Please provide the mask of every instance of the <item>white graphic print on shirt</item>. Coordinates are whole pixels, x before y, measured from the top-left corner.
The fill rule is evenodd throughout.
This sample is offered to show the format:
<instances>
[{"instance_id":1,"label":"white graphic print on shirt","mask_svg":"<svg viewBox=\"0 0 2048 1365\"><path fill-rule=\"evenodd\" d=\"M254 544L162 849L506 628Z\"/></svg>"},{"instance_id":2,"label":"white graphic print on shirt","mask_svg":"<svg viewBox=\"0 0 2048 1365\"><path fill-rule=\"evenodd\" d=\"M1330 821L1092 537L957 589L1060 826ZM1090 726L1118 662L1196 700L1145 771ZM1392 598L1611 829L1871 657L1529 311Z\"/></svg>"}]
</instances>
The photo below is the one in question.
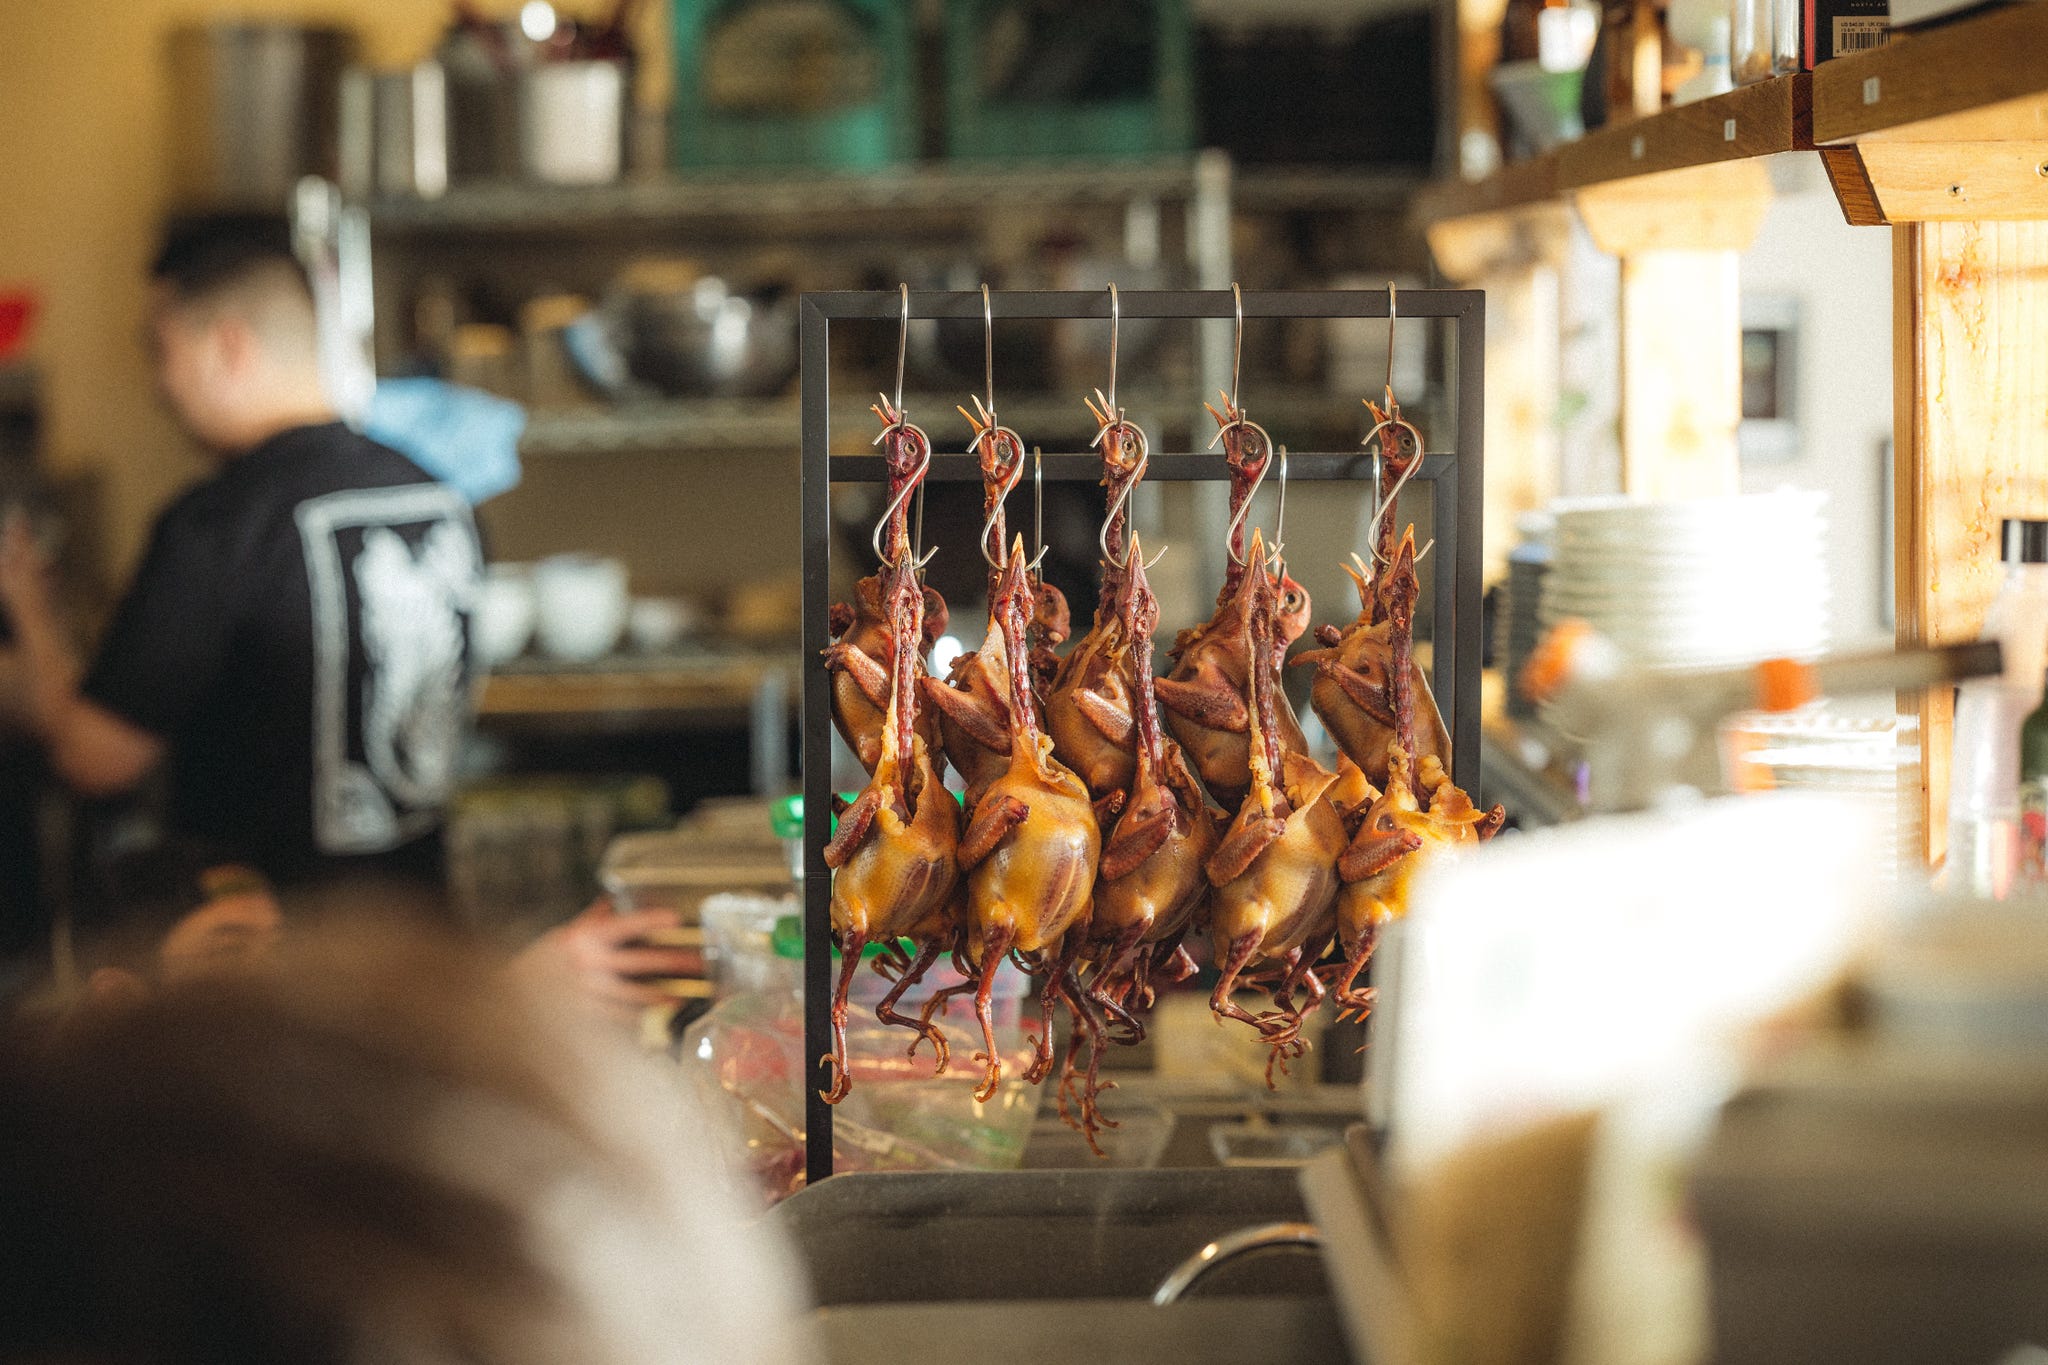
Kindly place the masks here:
<instances>
[{"instance_id":1,"label":"white graphic print on shirt","mask_svg":"<svg viewBox=\"0 0 2048 1365\"><path fill-rule=\"evenodd\" d=\"M469 615L481 565L469 509L459 496L439 485L340 492L309 500L297 509L312 597L315 656L313 790L314 836L321 851L331 854L376 853L396 847L433 829L450 791L458 746L470 707L464 672Z\"/></svg>"}]
</instances>

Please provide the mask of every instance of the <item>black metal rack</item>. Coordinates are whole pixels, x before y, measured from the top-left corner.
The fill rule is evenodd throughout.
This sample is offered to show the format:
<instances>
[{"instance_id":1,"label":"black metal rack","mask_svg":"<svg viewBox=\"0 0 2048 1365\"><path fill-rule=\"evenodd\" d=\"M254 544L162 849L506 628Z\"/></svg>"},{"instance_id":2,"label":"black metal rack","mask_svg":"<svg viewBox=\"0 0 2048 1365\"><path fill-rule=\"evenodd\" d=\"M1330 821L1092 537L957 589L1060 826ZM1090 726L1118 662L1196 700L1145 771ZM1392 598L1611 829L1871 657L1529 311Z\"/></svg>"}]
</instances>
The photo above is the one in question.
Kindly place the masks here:
<instances>
[{"instance_id":1,"label":"black metal rack","mask_svg":"<svg viewBox=\"0 0 2048 1365\"><path fill-rule=\"evenodd\" d=\"M835 321L897 325L902 318L978 321L987 307L993 320L1111 319L1111 298L1104 292L917 292L851 291L805 294L801 301L803 616L802 729L805 821L804 979L807 1179L813 1183L833 1174L833 1112L819 1092L829 1079L819 1060L829 1052L832 973L830 874L823 861L832 799L830 685L822 660L830 601L830 501L832 484L883 482L885 462L876 454L831 454L829 335ZM1438 562L1452 567L1435 575L1435 685L1453 742L1453 778L1469 791L1478 777L1481 636L1482 438L1484 295L1477 290L1411 290L1398 295L1398 317L1449 321L1455 332L1448 356L1454 395L1454 449L1427 453L1412 481L1432 485ZM1397 302L1387 291L1243 292L1241 316L1247 319L1387 318ZM1230 320L1239 315L1231 290L1121 292L1118 311L1124 318ZM1374 460L1362 449L1348 452L1288 452L1289 483L1371 479ZM1216 453L1153 453L1147 471L1148 482L1227 480L1225 461ZM1094 482L1101 477L1100 455L1090 451L1044 454L1045 479ZM933 454L928 480L980 482L979 464L971 454Z\"/></svg>"}]
</instances>

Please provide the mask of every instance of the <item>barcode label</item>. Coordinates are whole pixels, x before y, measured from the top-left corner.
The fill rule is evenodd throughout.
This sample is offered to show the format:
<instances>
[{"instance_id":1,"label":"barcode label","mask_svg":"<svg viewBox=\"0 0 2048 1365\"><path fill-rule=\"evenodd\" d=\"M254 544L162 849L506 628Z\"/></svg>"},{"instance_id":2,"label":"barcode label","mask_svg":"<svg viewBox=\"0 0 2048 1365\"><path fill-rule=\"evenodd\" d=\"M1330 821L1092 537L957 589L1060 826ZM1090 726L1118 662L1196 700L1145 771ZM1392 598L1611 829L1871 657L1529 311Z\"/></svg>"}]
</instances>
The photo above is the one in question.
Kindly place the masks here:
<instances>
[{"instance_id":1,"label":"barcode label","mask_svg":"<svg viewBox=\"0 0 2048 1365\"><path fill-rule=\"evenodd\" d=\"M1833 20L1833 49L1836 56L1873 50L1883 46L1890 38L1889 19L1884 17L1838 17Z\"/></svg>"}]
</instances>

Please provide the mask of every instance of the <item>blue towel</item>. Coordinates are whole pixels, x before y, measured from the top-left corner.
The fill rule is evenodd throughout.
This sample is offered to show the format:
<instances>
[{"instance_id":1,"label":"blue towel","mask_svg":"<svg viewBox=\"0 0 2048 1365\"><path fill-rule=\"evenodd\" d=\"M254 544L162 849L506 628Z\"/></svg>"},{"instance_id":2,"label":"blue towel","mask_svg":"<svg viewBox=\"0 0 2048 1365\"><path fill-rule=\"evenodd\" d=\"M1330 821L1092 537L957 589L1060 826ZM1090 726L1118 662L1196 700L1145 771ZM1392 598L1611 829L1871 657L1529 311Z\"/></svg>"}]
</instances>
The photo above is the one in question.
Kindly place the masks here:
<instances>
[{"instance_id":1,"label":"blue towel","mask_svg":"<svg viewBox=\"0 0 2048 1365\"><path fill-rule=\"evenodd\" d=\"M449 485L474 505L518 486L522 474L517 449L527 418L521 405L480 390L453 385L431 378L379 379L362 426L365 435L404 454L432 476Z\"/></svg>"}]
</instances>

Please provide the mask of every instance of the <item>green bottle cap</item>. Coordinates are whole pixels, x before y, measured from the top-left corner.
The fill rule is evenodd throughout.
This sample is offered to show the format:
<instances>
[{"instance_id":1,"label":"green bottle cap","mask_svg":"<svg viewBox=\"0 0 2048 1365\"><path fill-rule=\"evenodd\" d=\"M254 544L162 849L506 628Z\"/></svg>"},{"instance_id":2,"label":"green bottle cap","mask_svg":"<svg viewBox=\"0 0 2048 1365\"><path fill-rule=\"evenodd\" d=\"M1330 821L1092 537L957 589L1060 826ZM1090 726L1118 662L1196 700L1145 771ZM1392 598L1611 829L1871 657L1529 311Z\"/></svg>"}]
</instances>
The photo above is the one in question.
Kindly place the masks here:
<instances>
[{"instance_id":1,"label":"green bottle cap","mask_svg":"<svg viewBox=\"0 0 2048 1365\"><path fill-rule=\"evenodd\" d=\"M788 960L801 960L804 954L802 922L800 916L788 915L778 918L771 935L771 947L776 956ZM861 956L863 961L870 960L883 954L887 950L885 942L875 941L864 946ZM907 938L898 941L903 948L913 954L917 951L915 945ZM836 959L842 956L835 945L831 955Z\"/></svg>"}]
</instances>

